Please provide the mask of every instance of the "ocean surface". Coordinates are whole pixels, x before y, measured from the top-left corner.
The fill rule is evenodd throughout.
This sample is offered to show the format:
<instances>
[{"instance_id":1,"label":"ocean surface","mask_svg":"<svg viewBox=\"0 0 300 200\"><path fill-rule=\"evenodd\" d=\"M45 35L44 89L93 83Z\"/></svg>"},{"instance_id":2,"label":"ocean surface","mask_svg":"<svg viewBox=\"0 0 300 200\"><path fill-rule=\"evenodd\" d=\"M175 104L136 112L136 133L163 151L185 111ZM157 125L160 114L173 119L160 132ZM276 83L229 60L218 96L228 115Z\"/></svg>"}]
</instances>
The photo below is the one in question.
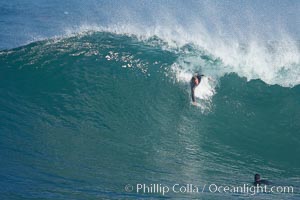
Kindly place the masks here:
<instances>
[{"instance_id":1,"label":"ocean surface","mask_svg":"<svg viewBox=\"0 0 300 200\"><path fill-rule=\"evenodd\" d=\"M84 1L24 1L14 0L0 3L0 199L154 199L158 198L197 199L300 199L300 68L299 1L253 1L249 2L237 1L192 1L188 4L183 1ZM264 192L256 193L252 191L228 192L213 191L215 186L252 186L255 172L272 182L272 186L293 186L293 192ZM191 104L189 81L195 72L207 75L196 89L197 107ZM165 194L158 188L170 188ZM148 187L137 190L143 184ZM246 10L247 17L241 15ZM193 184L192 190L187 189Z\"/></svg>"}]
</instances>

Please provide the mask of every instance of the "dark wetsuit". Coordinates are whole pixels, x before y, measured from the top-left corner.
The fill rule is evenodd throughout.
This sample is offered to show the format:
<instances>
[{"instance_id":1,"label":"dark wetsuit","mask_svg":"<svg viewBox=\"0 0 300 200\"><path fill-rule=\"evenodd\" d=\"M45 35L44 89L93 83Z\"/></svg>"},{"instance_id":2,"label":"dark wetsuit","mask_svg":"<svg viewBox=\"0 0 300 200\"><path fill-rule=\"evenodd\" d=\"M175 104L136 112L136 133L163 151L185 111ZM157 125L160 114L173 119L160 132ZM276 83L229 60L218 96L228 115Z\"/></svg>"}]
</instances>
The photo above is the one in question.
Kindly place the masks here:
<instances>
[{"instance_id":1,"label":"dark wetsuit","mask_svg":"<svg viewBox=\"0 0 300 200\"><path fill-rule=\"evenodd\" d=\"M258 180L253 183L255 186L258 185L269 185L272 183L266 180Z\"/></svg>"},{"instance_id":2,"label":"dark wetsuit","mask_svg":"<svg viewBox=\"0 0 300 200\"><path fill-rule=\"evenodd\" d=\"M194 76L193 76L190 82L191 88L191 97L193 102L195 102L195 98L194 91L196 87L200 84L201 80L201 78L205 75L198 75ZM197 76L197 78L199 81L199 82L197 85L195 82L195 78L196 78Z\"/></svg>"}]
</instances>

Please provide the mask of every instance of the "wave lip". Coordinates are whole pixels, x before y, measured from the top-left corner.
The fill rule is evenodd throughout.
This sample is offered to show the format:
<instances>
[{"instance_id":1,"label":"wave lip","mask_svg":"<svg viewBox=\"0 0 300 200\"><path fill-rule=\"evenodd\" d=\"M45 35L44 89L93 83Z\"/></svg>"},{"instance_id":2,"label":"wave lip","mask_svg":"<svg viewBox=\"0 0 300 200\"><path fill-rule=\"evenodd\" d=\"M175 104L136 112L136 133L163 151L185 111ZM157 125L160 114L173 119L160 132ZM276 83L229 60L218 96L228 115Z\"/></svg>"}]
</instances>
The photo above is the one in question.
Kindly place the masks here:
<instances>
[{"instance_id":1,"label":"wave lip","mask_svg":"<svg viewBox=\"0 0 300 200\"><path fill-rule=\"evenodd\" d=\"M162 48L172 50L175 52L181 52L180 57L187 56L189 60L192 54L195 58L195 65L201 65L202 68L208 68L208 66L203 66L201 60L195 57L211 56L211 60L218 60L223 63L220 65L217 73L214 65L214 74L211 75L223 76L224 74L235 73L242 77L244 77L249 81L255 79L259 79L270 85L277 84L284 87L293 87L300 84L300 41L294 40L288 35L283 35L277 40L262 40L258 38L252 38L243 42L230 38L225 38L206 32L205 29L199 33L190 32L181 26L168 27L166 28L159 26L148 27L129 25L131 24L124 25L101 26L93 25L83 25L73 29L66 30L66 35L71 35L75 33L82 33L91 31L102 32L107 32L117 34L126 35L130 37L137 37L139 40L147 42L153 38L157 38L163 42L157 44ZM186 46L192 46L192 52L186 52Z\"/></svg>"}]
</instances>

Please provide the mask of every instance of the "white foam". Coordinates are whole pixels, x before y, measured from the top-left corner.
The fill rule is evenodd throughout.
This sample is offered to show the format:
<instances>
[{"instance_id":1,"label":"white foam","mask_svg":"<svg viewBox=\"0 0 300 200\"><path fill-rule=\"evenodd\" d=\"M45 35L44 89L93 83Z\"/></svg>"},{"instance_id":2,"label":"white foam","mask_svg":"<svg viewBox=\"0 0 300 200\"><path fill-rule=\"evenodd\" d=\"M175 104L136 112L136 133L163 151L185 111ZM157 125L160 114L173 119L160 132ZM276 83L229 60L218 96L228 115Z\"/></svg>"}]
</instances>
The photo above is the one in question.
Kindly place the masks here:
<instances>
[{"instance_id":1,"label":"white foam","mask_svg":"<svg viewBox=\"0 0 300 200\"><path fill-rule=\"evenodd\" d=\"M227 73L235 72L242 77L246 77L247 80L260 79L268 84L277 84L286 87L291 87L300 84L300 51L297 45L297 41L293 39L287 34L282 34L280 38L273 42L261 40L257 38L249 38L246 42L242 43L235 39L223 38L213 34L210 35L204 26L200 23L194 24L193 30L188 29L174 22L170 22L167 26L156 25L144 27L142 24L119 24L108 26L89 25L85 24L77 27L66 30L66 34L70 35L77 32L100 31L104 31L119 34L133 35L142 40L146 40L154 36L158 37L168 44L170 48L179 48L187 44L193 44L206 51L208 55L221 60L222 64L219 69L217 76L221 76ZM193 63L196 65L201 65L201 63Z\"/></svg>"},{"instance_id":2,"label":"white foam","mask_svg":"<svg viewBox=\"0 0 300 200\"><path fill-rule=\"evenodd\" d=\"M209 81L208 77L202 77L200 84L195 88L195 96L200 99L210 101L212 97L216 92L215 93L215 89L212 84L209 83Z\"/></svg>"},{"instance_id":3,"label":"white foam","mask_svg":"<svg viewBox=\"0 0 300 200\"><path fill-rule=\"evenodd\" d=\"M157 36L167 43L172 48L178 48L191 43L206 51L210 55L222 61L222 65L211 74L217 77L231 72L235 72L240 76L245 77L249 80L256 79L260 79L269 84L277 84L287 87L291 87L300 84L300 51L297 43L299 40L299 13L297 7L299 4L292 5L288 3L284 3L279 6L274 6L272 2L261 2L259 6L255 3L248 1L236 3L217 1L193 1L189 2L178 0L168 2L142 1L119 2L121 1L109 1L105 3L93 2L92 4L80 2L76 7L90 8L93 10L81 10L83 15L75 15L74 11L66 9L69 17L74 16L74 24L66 23L63 36L70 36L91 31L104 31L119 34L134 35L142 40L147 39L153 36ZM209 71L210 66L204 65L202 67ZM202 65L202 63L195 62L194 65ZM270 44L270 41L275 41L277 44ZM281 18L275 19L278 15ZM58 33L63 32L60 29Z\"/></svg>"}]
</instances>

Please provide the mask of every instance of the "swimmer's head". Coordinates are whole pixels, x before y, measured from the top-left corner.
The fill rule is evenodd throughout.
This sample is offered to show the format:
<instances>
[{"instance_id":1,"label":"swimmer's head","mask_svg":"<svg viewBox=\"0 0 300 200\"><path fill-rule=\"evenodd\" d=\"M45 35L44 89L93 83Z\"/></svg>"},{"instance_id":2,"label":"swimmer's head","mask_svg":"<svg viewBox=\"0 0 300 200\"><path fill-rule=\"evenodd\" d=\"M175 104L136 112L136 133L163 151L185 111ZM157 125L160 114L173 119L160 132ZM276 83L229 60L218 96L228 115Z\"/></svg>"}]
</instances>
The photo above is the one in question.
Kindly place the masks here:
<instances>
[{"instance_id":1,"label":"swimmer's head","mask_svg":"<svg viewBox=\"0 0 300 200\"><path fill-rule=\"evenodd\" d=\"M256 180L254 181L259 181L260 179L260 175L259 174L255 174L254 179Z\"/></svg>"},{"instance_id":2,"label":"swimmer's head","mask_svg":"<svg viewBox=\"0 0 300 200\"><path fill-rule=\"evenodd\" d=\"M198 85L199 84L199 80L196 76L194 80L196 85Z\"/></svg>"}]
</instances>

